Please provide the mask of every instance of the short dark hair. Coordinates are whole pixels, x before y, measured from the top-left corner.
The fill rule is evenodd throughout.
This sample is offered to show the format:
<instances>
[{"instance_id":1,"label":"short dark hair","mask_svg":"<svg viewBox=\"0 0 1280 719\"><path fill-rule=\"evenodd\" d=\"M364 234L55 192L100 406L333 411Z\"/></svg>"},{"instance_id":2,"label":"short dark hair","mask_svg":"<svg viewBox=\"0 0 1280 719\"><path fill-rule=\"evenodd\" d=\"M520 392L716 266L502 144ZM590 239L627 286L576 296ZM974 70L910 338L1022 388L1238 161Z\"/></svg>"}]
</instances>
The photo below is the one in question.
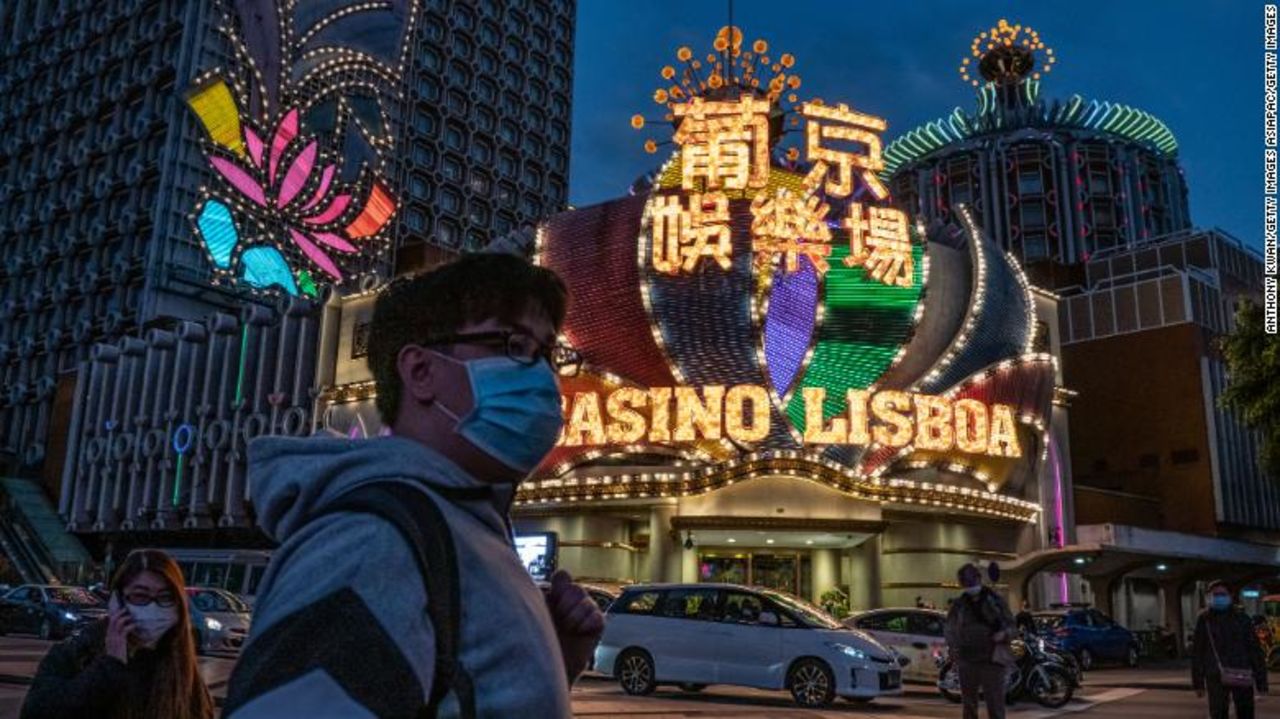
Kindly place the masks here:
<instances>
[{"instance_id":1,"label":"short dark hair","mask_svg":"<svg viewBox=\"0 0 1280 719\"><path fill-rule=\"evenodd\" d=\"M963 581L966 575L971 573L977 575L981 579L983 574L976 564L972 563L965 563L958 568L956 577L963 585Z\"/></svg>"},{"instance_id":2,"label":"short dark hair","mask_svg":"<svg viewBox=\"0 0 1280 719\"><path fill-rule=\"evenodd\" d=\"M397 369L397 359L403 347L454 333L462 326L494 318L513 323L533 305L544 311L558 332L564 320L567 303L567 290L562 280L551 270L536 266L515 255L492 253L476 253L417 275L397 279L384 288L376 300L369 332L368 363L374 378L377 394L376 404L382 420L387 426L398 418L402 388Z\"/></svg>"},{"instance_id":3,"label":"short dark hair","mask_svg":"<svg viewBox=\"0 0 1280 719\"><path fill-rule=\"evenodd\" d=\"M1233 593L1231 588L1225 580L1218 579L1209 582L1205 590L1206 594L1211 593L1216 589L1220 587L1224 589L1229 593Z\"/></svg>"}]
</instances>

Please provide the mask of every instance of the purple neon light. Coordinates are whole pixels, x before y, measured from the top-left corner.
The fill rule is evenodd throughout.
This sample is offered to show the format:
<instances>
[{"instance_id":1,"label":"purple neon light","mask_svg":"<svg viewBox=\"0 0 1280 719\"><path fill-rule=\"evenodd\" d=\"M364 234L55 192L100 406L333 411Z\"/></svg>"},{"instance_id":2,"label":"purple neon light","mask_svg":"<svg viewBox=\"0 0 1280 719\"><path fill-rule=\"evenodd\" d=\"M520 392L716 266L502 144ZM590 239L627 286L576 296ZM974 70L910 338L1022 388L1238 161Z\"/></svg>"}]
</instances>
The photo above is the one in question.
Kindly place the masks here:
<instances>
[{"instance_id":1,"label":"purple neon light","mask_svg":"<svg viewBox=\"0 0 1280 719\"><path fill-rule=\"evenodd\" d=\"M764 329L764 350L771 381L779 395L785 394L797 377L814 331L818 298L818 277L807 257L796 272L775 272Z\"/></svg>"},{"instance_id":2,"label":"purple neon light","mask_svg":"<svg viewBox=\"0 0 1280 719\"><path fill-rule=\"evenodd\" d=\"M1065 511L1063 495L1063 487L1061 467L1057 451L1051 435L1047 437L1050 463L1052 463L1054 474L1054 506L1057 544L1059 548L1066 546L1065 529ZM1069 602L1069 586L1066 572L1059 572L1059 581L1060 602L1065 603Z\"/></svg>"}]
</instances>

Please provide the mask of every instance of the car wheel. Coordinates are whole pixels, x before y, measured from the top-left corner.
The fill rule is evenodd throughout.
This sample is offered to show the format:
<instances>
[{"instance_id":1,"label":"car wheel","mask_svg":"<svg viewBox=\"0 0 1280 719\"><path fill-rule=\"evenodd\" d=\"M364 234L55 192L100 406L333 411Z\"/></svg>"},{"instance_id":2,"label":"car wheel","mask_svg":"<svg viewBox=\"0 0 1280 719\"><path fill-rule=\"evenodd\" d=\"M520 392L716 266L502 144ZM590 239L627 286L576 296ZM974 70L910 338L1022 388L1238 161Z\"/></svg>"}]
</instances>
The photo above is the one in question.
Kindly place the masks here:
<instances>
[{"instance_id":1,"label":"car wheel","mask_svg":"<svg viewBox=\"0 0 1280 719\"><path fill-rule=\"evenodd\" d=\"M652 693L657 685L654 664L648 653L638 649L632 649L624 652L618 659L616 670L616 675L623 690L629 695L647 695Z\"/></svg>"},{"instance_id":2,"label":"car wheel","mask_svg":"<svg viewBox=\"0 0 1280 719\"><path fill-rule=\"evenodd\" d=\"M1137 647L1131 646L1127 649L1126 661L1126 665L1131 668L1138 667L1140 658Z\"/></svg>"},{"instance_id":3,"label":"car wheel","mask_svg":"<svg viewBox=\"0 0 1280 719\"><path fill-rule=\"evenodd\" d=\"M47 617L42 620L38 630L38 635L40 639L49 640L53 638L53 630L52 625Z\"/></svg>"},{"instance_id":4,"label":"car wheel","mask_svg":"<svg viewBox=\"0 0 1280 719\"><path fill-rule=\"evenodd\" d=\"M829 706L835 697L835 680L831 670L821 659L805 658L795 663L788 672L787 687L796 703L805 707L815 708Z\"/></svg>"},{"instance_id":5,"label":"car wheel","mask_svg":"<svg viewBox=\"0 0 1280 719\"><path fill-rule=\"evenodd\" d=\"M1087 671L1092 669L1094 664L1094 658L1092 653L1089 649L1085 648L1079 652L1079 662L1082 669L1083 670Z\"/></svg>"}]
</instances>

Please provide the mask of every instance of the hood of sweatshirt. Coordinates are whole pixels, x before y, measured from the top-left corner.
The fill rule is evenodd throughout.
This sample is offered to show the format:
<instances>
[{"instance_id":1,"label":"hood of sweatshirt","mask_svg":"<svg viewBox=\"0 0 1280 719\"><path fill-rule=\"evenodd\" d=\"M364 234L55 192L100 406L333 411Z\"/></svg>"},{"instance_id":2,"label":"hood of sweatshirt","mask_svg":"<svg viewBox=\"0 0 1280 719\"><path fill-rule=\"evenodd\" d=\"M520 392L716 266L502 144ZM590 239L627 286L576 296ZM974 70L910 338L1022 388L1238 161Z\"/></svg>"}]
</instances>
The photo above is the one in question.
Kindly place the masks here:
<instances>
[{"instance_id":1,"label":"hood of sweatshirt","mask_svg":"<svg viewBox=\"0 0 1280 719\"><path fill-rule=\"evenodd\" d=\"M341 494L363 484L379 480L407 481L440 491L467 490L481 493L478 498L452 501L455 506L496 530L510 535L508 512L516 485L487 483L473 477L439 453L411 439L393 436L370 439L352 439L317 435L305 438L268 436L256 439L248 445L248 467L251 499L256 510L258 525L276 541L283 543Z\"/></svg>"}]
</instances>

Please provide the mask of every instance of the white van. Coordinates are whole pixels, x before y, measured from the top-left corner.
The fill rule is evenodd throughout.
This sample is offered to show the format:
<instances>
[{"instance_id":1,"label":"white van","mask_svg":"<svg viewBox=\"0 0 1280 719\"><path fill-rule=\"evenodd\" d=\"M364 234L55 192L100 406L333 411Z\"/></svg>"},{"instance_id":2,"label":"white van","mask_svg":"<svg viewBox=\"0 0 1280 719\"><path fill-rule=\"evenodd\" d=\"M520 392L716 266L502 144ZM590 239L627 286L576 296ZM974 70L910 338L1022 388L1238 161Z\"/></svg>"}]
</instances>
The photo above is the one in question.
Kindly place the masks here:
<instances>
[{"instance_id":1,"label":"white van","mask_svg":"<svg viewBox=\"0 0 1280 719\"><path fill-rule=\"evenodd\" d=\"M818 707L830 704L837 695L859 702L902 693L900 657L863 632L846 628L816 607L784 593L725 584L671 584L629 586L607 611L606 628L595 655L595 669L617 678L628 694L649 694L660 684L676 684L689 691L698 691L710 684L728 684L768 689L787 689L801 706Z\"/></svg>"}]
</instances>

